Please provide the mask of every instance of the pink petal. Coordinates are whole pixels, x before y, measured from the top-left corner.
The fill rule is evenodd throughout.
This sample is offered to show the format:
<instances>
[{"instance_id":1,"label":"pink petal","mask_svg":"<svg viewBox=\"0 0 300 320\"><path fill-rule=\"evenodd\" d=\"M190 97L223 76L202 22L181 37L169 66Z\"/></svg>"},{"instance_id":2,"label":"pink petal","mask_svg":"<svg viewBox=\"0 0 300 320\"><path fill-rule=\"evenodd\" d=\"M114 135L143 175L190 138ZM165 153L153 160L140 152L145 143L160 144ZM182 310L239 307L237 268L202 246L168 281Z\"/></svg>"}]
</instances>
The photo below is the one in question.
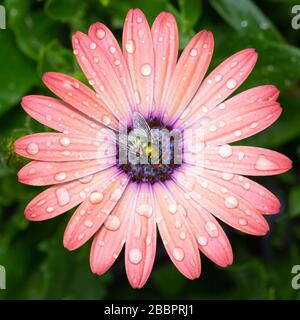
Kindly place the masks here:
<instances>
[{"instance_id":1,"label":"pink petal","mask_svg":"<svg viewBox=\"0 0 300 320\"><path fill-rule=\"evenodd\" d=\"M104 224L96 234L92 244L90 256L90 263L92 271L100 275L104 274L112 265L114 263L121 251L126 239L126 235L128 228L128 222L132 213L134 210L134 204L132 200L136 192L136 184L129 183L122 196L111 214L115 217L112 219L108 220L109 223Z\"/></svg>"},{"instance_id":2,"label":"pink petal","mask_svg":"<svg viewBox=\"0 0 300 320\"><path fill-rule=\"evenodd\" d=\"M254 176L276 175L287 171L291 168L292 164L291 160L278 152L267 149L255 147L223 145L222 146L216 147L210 146L204 149L203 153L184 153L184 162L196 165L202 167L223 172L223 171L231 173Z\"/></svg>"},{"instance_id":3,"label":"pink petal","mask_svg":"<svg viewBox=\"0 0 300 320\"><path fill-rule=\"evenodd\" d=\"M96 140L92 138L84 136L58 133L36 133L38 134L27 135L16 140L14 144L15 152L18 154L31 159L45 161L73 161L93 159L99 159L111 157L116 154L116 145L113 139L107 140L101 136Z\"/></svg>"},{"instance_id":4,"label":"pink petal","mask_svg":"<svg viewBox=\"0 0 300 320\"><path fill-rule=\"evenodd\" d=\"M125 250L125 263L128 280L133 288L141 288L147 280L151 272L153 266L156 250L156 225L153 204L153 196L151 186L142 183L134 196L134 207L131 213L128 226Z\"/></svg>"},{"instance_id":5,"label":"pink petal","mask_svg":"<svg viewBox=\"0 0 300 320\"><path fill-rule=\"evenodd\" d=\"M233 260L233 255L230 243L224 231L216 220L209 212L199 205L179 188L173 181L168 181L167 186L175 199L185 208L187 213L186 220L190 227L201 251L211 260L220 266L225 267L232 264Z\"/></svg>"},{"instance_id":6,"label":"pink petal","mask_svg":"<svg viewBox=\"0 0 300 320\"><path fill-rule=\"evenodd\" d=\"M97 94L83 83L71 77L61 73L52 72L48 72L43 75L43 80L45 84L50 90L77 110L93 120L97 121L113 129L117 130L119 129L117 118L109 110L104 107L99 95Z\"/></svg>"},{"instance_id":7,"label":"pink petal","mask_svg":"<svg viewBox=\"0 0 300 320\"><path fill-rule=\"evenodd\" d=\"M137 109L144 117L148 117L150 115L153 103L154 70L154 56L151 32L145 16L139 9L131 9L128 13L124 24L123 33L123 52L128 66L132 81L135 94Z\"/></svg>"},{"instance_id":8,"label":"pink petal","mask_svg":"<svg viewBox=\"0 0 300 320\"><path fill-rule=\"evenodd\" d=\"M271 101L272 102L262 102L254 104L254 103L246 105L242 104L237 108L230 108L221 116L216 118L213 114L209 123L205 124L202 129L204 139L206 144L215 145L220 145L237 141L253 135L265 129L275 122L279 117L282 111L282 110L279 104ZM199 127L199 124L194 124L195 127Z\"/></svg>"},{"instance_id":9,"label":"pink petal","mask_svg":"<svg viewBox=\"0 0 300 320\"><path fill-rule=\"evenodd\" d=\"M76 57L78 62L86 76L91 86L97 91L99 99L118 119L127 123L130 119L131 109L125 93L124 88L120 83L119 78L114 69L111 65L109 60L101 48L100 49L94 41L88 36L80 32L76 32L72 39L73 47L74 51L77 53Z\"/></svg>"},{"instance_id":10,"label":"pink petal","mask_svg":"<svg viewBox=\"0 0 300 320\"><path fill-rule=\"evenodd\" d=\"M30 202L25 209L25 215L28 220L40 221L50 219L63 213L71 209L76 206L84 200L95 190L104 183L108 181L118 174L117 168L113 167L98 173L94 176L62 184L48 188L33 199Z\"/></svg>"},{"instance_id":11,"label":"pink petal","mask_svg":"<svg viewBox=\"0 0 300 320\"><path fill-rule=\"evenodd\" d=\"M168 86L175 68L177 60L179 40L178 39L178 31L176 21L173 15L166 12L161 12L156 18L152 26L151 31L153 40L154 54L155 65L154 78L155 83L154 88L154 98L155 102L153 112L154 117L164 113L162 109L162 101L167 92Z\"/></svg>"},{"instance_id":12,"label":"pink petal","mask_svg":"<svg viewBox=\"0 0 300 320\"><path fill-rule=\"evenodd\" d=\"M122 87L125 93L130 106L134 106L135 104L134 95L130 76L128 68L125 59L118 43L116 39L112 33L104 24L97 22L90 27L89 32L89 36L103 52L106 56L110 63L111 67L114 71L117 76Z\"/></svg>"},{"instance_id":13,"label":"pink petal","mask_svg":"<svg viewBox=\"0 0 300 320\"><path fill-rule=\"evenodd\" d=\"M200 169L193 166L188 166L187 164L186 170L198 176L198 175L202 177L207 180L214 182L242 198L251 204L252 206L260 211L264 214L274 214L279 212L280 208L280 203L276 196L269 191L261 185L252 180L245 177L226 172L214 171L208 169L202 168Z\"/></svg>"},{"instance_id":14,"label":"pink petal","mask_svg":"<svg viewBox=\"0 0 300 320\"><path fill-rule=\"evenodd\" d=\"M179 127L186 127L191 123L193 123L203 117L217 105L223 101L235 91L245 80L253 69L257 59L257 53L252 49L245 49L233 55L222 63L208 75L201 85L199 89L191 102L183 112L176 124Z\"/></svg>"},{"instance_id":15,"label":"pink petal","mask_svg":"<svg viewBox=\"0 0 300 320\"><path fill-rule=\"evenodd\" d=\"M22 106L27 113L32 117L41 123L49 127L58 131L66 133L86 135L96 137L100 130L104 129L103 125L87 117L80 113L70 105L59 100L50 97L33 95L34 96L27 96L23 97L22 102Z\"/></svg>"},{"instance_id":16,"label":"pink petal","mask_svg":"<svg viewBox=\"0 0 300 320\"><path fill-rule=\"evenodd\" d=\"M112 179L106 180L103 184L98 186L89 196L77 209L70 220L64 234L64 245L67 249L72 250L76 249L81 246L91 238L99 229L106 220L107 226L110 221L116 222L117 217L109 215L121 197L128 183L129 179L128 175L122 175L120 174Z\"/></svg>"},{"instance_id":17,"label":"pink petal","mask_svg":"<svg viewBox=\"0 0 300 320\"><path fill-rule=\"evenodd\" d=\"M198 204L229 225L236 229L249 234L258 235L264 235L270 229L266 221L259 211L253 207L246 201L236 194L214 182L206 179L202 176L193 174L188 168L182 170L178 173L176 173L175 178L179 186L185 190L191 198L195 200Z\"/></svg>"},{"instance_id":18,"label":"pink petal","mask_svg":"<svg viewBox=\"0 0 300 320\"><path fill-rule=\"evenodd\" d=\"M50 162L32 161L23 167L18 173L18 179L21 183L40 186L43 185L47 185L63 183L74 180L83 178L104 170L116 164L116 158L114 157L100 159L80 161L68 162Z\"/></svg>"},{"instance_id":19,"label":"pink petal","mask_svg":"<svg viewBox=\"0 0 300 320\"><path fill-rule=\"evenodd\" d=\"M195 35L188 44L181 55L176 67L166 94L161 104L166 108L168 122L174 123L194 96L199 87L211 61L214 44L212 33L204 30Z\"/></svg>"},{"instance_id":20,"label":"pink petal","mask_svg":"<svg viewBox=\"0 0 300 320\"><path fill-rule=\"evenodd\" d=\"M171 195L163 184L157 184L159 183L153 185L153 189L155 202L155 211L157 224L163 243L170 258L178 270L189 279L194 279L200 276L201 268L200 256L195 238L186 220L185 215L186 215L185 208Z\"/></svg>"}]
</instances>

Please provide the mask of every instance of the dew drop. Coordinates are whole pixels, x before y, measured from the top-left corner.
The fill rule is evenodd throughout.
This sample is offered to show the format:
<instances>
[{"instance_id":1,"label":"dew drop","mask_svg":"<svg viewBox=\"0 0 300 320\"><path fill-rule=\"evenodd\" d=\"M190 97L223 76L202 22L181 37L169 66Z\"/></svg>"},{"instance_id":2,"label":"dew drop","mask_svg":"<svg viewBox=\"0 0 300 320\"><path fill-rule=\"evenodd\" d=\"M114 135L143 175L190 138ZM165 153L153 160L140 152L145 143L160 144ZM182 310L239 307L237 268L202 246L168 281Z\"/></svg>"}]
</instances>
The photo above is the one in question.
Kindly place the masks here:
<instances>
[{"instance_id":1,"label":"dew drop","mask_svg":"<svg viewBox=\"0 0 300 320\"><path fill-rule=\"evenodd\" d=\"M197 239L197 240L199 244L199 245L204 246L206 246L208 242L207 238L203 236L199 236Z\"/></svg>"},{"instance_id":2,"label":"dew drop","mask_svg":"<svg viewBox=\"0 0 300 320\"><path fill-rule=\"evenodd\" d=\"M194 48L192 50L191 48L190 55L190 56L194 57L197 56L198 52L198 50Z\"/></svg>"},{"instance_id":3,"label":"dew drop","mask_svg":"<svg viewBox=\"0 0 300 320\"><path fill-rule=\"evenodd\" d=\"M110 53L114 54L116 52L116 48L114 46L110 46L109 50L110 52Z\"/></svg>"},{"instance_id":4,"label":"dew drop","mask_svg":"<svg viewBox=\"0 0 300 320\"><path fill-rule=\"evenodd\" d=\"M226 144L226 145L221 146L218 151L220 156L223 158L227 158L231 156L232 154L232 147L230 145Z\"/></svg>"},{"instance_id":5,"label":"dew drop","mask_svg":"<svg viewBox=\"0 0 300 320\"><path fill-rule=\"evenodd\" d=\"M222 75L218 74L219 75L216 75L214 79L215 79L216 82L218 82L222 80Z\"/></svg>"},{"instance_id":6,"label":"dew drop","mask_svg":"<svg viewBox=\"0 0 300 320\"><path fill-rule=\"evenodd\" d=\"M140 263L142 259L142 254L141 250L140 250L136 248L132 249L131 249L129 253L129 259L131 263L136 264Z\"/></svg>"},{"instance_id":7,"label":"dew drop","mask_svg":"<svg viewBox=\"0 0 300 320\"><path fill-rule=\"evenodd\" d=\"M105 114L102 118L102 121L104 125L109 125L111 123L111 119L107 116Z\"/></svg>"},{"instance_id":8,"label":"dew drop","mask_svg":"<svg viewBox=\"0 0 300 320\"><path fill-rule=\"evenodd\" d=\"M83 239L85 235L85 233L80 233L77 238L79 241Z\"/></svg>"},{"instance_id":9,"label":"dew drop","mask_svg":"<svg viewBox=\"0 0 300 320\"><path fill-rule=\"evenodd\" d=\"M95 85L95 81L92 79L91 79L88 81L91 86L94 86Z\"/></svg>"},{"instance_id":10,"label":"dew drop","mask_svg":"<svg viewBox=\"0 0 300 320\"><path fill-rule=\"evenodd\" d=\"M54 208L50 206L51 207L47 207L46 210L49 214L50 213L54 211Z\"/></svg>"},{"instance_id":11,"label":"dew drop","mask_svg":"<svg viewBox=\"0 0 300 320\"><path fill-rule=\"evenodd\" d=\"M96 31L96 35L100 40L104 38L106 34L104 30L100 28L101 29L99 29Z\"/></svg>"},{"instance_id":12,"label":"dew drop","mask_svg":"<svg viewBox=\"0 0 300 320\"><path fill-rule=\"evenodd\" d=\"M244 189L249 190L251 186L252 185L248 182L247 182L243 185Z\"/></svg>"},{"instance_id":13,"label":"dew drop","mask_svg":"<svg viewBox=\"0 0 300 320\"><path fill-rule=\"evenodd\" d=\"M135 44L134 40L128 40L126 43L125 48L127 52L131 54L135 52Z\"/></svg>"},{"instance_id":14,"label":"dew drop","mask_svg":"<svg viewBox=\"0 0 300 320\"><path fill-rule=\"evenodd\" d=\"M79 179L80 182L84 184L86 184L90 182L91 182L92 178L93 180L93 175L89 175L84 177L83 177Z\"/></svg>"},{"instance_id":15,"label":"dew drop","mask_svg":"<svg viewBox=\"0 0 300 320\"><path fill-rule=\"evenodd\" d=\"M177 247L176 246L173 250L172 254L175 260L180 261L182 261L184 258L184 252L182 248Z\"/></svg>"},{"instance_id":16,"label":"dew drop","mask_svg":"<svg viewBox=\"0 0 300 320\"><path fill-rule=\"evenodd\" d=\"M89 46L91 50L95 50L97 46L98 45L94 42L91 42Z\"/></svg>"},{"instance_id":17,"label":"dew drop","mask_svg":"<svg viewBox=\"0 0 300 320\"><path fill-rule=\"evenodd\" d=\"M52 116L49 114L48 113L45 117L46 121L51 121L52 120Z\"/></svg>"},{"instance_id":18,"label":"dew drop","mask_svg":"<svg viewBox=\"0 0 300 320\"><path fill-rule=\"evenodd\" d=\"M64 137L59 140L59 141L62 146L66 147L70 145L70 139L68 137Z\"/></svg>"},{"instance_id":19,"label":"dew drop","mask_svg":"<svg viewBox=\"0 0 300 320\"><path fill-rule=\"evenodd\" d=\"M84 224L85 224L86 227L91 228L93 226L93 222L90 220L86 220Z\"/></svg>"},{"instance_id":20,"label":"dew drop","mask_svg":"<svg viewBox=\"0 0 300 320\"><path fill-rule=\"evenodd\" d=\"M69 203L70 202L70 198L69 193L66 188L61 187L63 188L59 188L55 191L57 198L58 204L62 206L63 206Z\"/></svg>"},{"instance_id":21,"label":"dew drop","mask_svg":"<svg viewBox=\"0 0 300 320\"><path fill-rule=\"evenodd\" d=\"M89 197L89 199L92 204L96 204L100 203L103 199L103 194L99 192L95 191L91 193Z\"/></svg>"},{"instance_id":22,"label":"dew drop","mask_svg":"<svg viewBox=\"0 0 300 320\"><path fill-rule=\"evenodd\" d=\"M120 219L115 215L109 215L104 224L107 229L112 231L116 231L120 226Z\"/></svg>"},{"instance_id":23,"label":"dew drop","mask_svg":"<svg viewBox=\"0 0 300 320\"><path fill-rule=\"evenodd\" d=\"M141 70L141 74L144 76L149 76L151 74L152 68L151 70L151 65L147 63L146 63L142 65Z\"/></svg>"},{"instance_id":24,"label":"dew drop","mask_svg":"<svg viewBox=\"0 0 300 320\"><path fill-rule=\"evenodd\" d=\"M148 245L149 246L152 242L152 237L149 235L147 235L146 238L146 245Z\"/></svg>"},{"instance_id":25,"label":"dew drop","mask_svg":"<svg viewBox=\"0 0 300 320\"><path fill-rule=\"evenodd\" d=\"M177 205L175 203L171 203L170 205L169 203L168 210L169 212L173 214L176 213L177 209Z\"/></svg>"},{"instance_id":26,"label":"dew drop","mask_svg":"<svg viewBox=\"0 0 300 320\"><path fill-rule=\"evenodd\" d=\"M180 239L182 239L182 240L186 239L186 233L182 231L179 235Z\"/></svg>"},{"instance_id":27,"label":"dew drop","mask_svg":"<svg viewBox=\"0 0 300 320\"><path fill-rule=\"evenodd\" d=\"M243 218L240 218L238 221L238 223L242 226L244 226L248 224L247 220Z\"/></svg>"},{"instance_id":28,"label":"dew drop","mask_svg":"<svg viewBox=\"0 0 300 320\"><path fill-rule=\"evenodd\" d=\"M223 179L228 181L232 179L234 175L231 173L223 172L221 175Z\"/></svg>"},{"instance_id":29,"label":"dew drop","mask_svg":"<svg viewBox=\"0 0 300 320\"><path fill-rule=\"evenodd\" d=\"M217 226L212 222L210 221L208 221L205 226L205 228L208 233L211 237L217 237L219 233L218 232Z\"/></svg>"},{"instance_id":30,"label":"dew drop","mask_svg":"<svg viewBox=\"0 0 300 320\"><path fill-rule=\"evenodd\" d=\"M110 198L111 201L117 201L121 198L122 194L122 190L119 188L118 188L114 190L111 195Z\"/></svg>"},{"instance_id":31,"label":"dew drop","mask_svg":"<svg viewBox=\"0 0 300 320\"><path fill-rule=\"evenodd\" d=\"M240 130L236 130L234 133L234 134L236 137L240 137L242 135L242 131Z\"/></svg>"},{"instance_id":32,"label":"dew drop","mask_svg":"<svg viewBox=\"0 0 300 320\"><path fill-rule=\"evenodd\" d=\"M255 168L258 170L264 171L267 170L274 170L278 169L278 166L274 163L266 158L264 155L260 155L258 159L255 164Z\"/></svg>"},{"instance_id":33,"label":"dew drop","mask_svg":"<svg viewBox=\"0 0 300 320\"><path fill-rule=\"evenodd\" d=\"M226 196L225 202L225 206L230 209L236 208L238 205L238 200L233 196L228 196L227 198Z\"/></svg>"},{"instance_id":34,"label":"dew drop","mask_svg":"<svg viewBox=\"0 0 300 320\"><path fill-rule=\"evenodd\" d=\"M151 206L147 204L143 204L139 206L138 206L136 210L139 215L147 217L151 217L153 210Z\"/></svg>"},{"instance_id":35,"label":"dew drop","mask_svg":"<svg viewBox=\"0 0 300 320\"><path fill-rule=\"evenodd\" d=\"M59 172L61 173L57 173L54 178L56 181L62 181L66 179L66 173L64 172Z\"/></svg>"},{"instance_id":36,"label":"dew drop","mask_svg":"<svg viewBox=\"0 0 300 320\"><path fill-rule=\"evenodd\" d=\"M39 152L39 148L37 144L33 143L29 143L26 149L26 150L28 153L33 155L38 153Z\"/></svg>"},{"instance_id":37,"label":"dew drop","mask_svg":"<svg viewBox=\"0 0 300 320\"><path fill-rule=\"evenodd\" d=\"M229 79L226 83L227 88L230 89L234 89L237 85L237 81L234 79Z\"/></svg>"}]
</instances>

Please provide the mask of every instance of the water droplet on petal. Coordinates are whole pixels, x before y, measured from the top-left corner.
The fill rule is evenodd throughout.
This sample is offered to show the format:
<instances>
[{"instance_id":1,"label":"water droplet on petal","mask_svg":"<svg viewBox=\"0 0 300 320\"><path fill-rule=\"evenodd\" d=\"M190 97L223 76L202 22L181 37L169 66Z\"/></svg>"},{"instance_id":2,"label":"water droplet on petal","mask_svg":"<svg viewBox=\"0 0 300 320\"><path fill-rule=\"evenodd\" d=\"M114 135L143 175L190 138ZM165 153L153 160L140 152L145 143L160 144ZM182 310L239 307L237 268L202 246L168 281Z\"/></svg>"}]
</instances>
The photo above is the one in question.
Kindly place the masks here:
<instances>
[{"instance_id":1,"label":"water droplet on petal","mask_svg":"<svg viewBox=\"0 0 300 320\"><path fill-rule=\"evenodd\" d=\"M137 17L136 22L140 24L141 22L142 24L142 18L141 17Z\"/></svg>"},{"instance_id":2,"label":"water droplet on petal","mask_svg":"<svg viewBox=\"0 0 300 320\"><path fill-rule=\"evenodd\" d=\"M61 187L63 188L59 188L55 191L57 198L58 204L62 206L63 206L69 203L70 202L70 198L69 193L66 188Z\"/></svg>"},{"instance_id":3,"label":"water droplet on petal","mask_svg":"<svg viewBox=\"0 0 300 320\"><path fill-rule=\"evenodd\" d=\"M234 175L231 173L223 172L222 175L221 175L224 180L228 180L228 181L232 179Z\"/></svg>"},{"instance_id":4,"label":"water droplet on petal","mask_svg":"<svg viewBox=\"0 0 300 320\"><path fill-rule=\"evenodd\" d=\"M119 188L118 188L114 190L111 195L110 198L111 201L117 201L121 198L122 194L122 190Z\"/></svg>"},{"instance_id":5,"label":"water droplet on petal","mask_svg":"<svg viewBox=\"0 0 300 320\"><path fill-rule=\"evenodd\" d=\"M96 31L96 35L100 40L104 38L106 34L104 30L100 28L101 29L99 29Z\"/></svg>"},{"instance_id":6,"label":"water droplet on petal","mask_svg":"<svg viewBox=\"0 0 300 320\"><path fill-rule=\"evenodd\" d=\"M131 54L134 53L135 49L135 44L134 40L128 40L126 43L125 48L127 52Z\"/></svg>"},{"instance_id":7,"label":"water droplet on petal","mask_svg":"<svg viewBox=\"0 0 300 320\"><path fill-rule=\"evenodd\" d=\"M107 229L112 231L116 231L120 226L120 219L115 215L109 215L104 224Z\"/></svg>"},{"instance_id":8,"label":"water droplet on petal","mask_svg":"<svg viewBox=\"0 0 300 320\"><path fill-rule=\"evenodd\" d=\"M211 237L217 237L219 233L218 230L217 226L212 222L210 221L208 221L205 226L205 228L208 233Z\"/></svg>"},{"instance_id":9,"label":"water droplet on petal","mask_svg":"<svg viewBox=\"0 0 300 320\"><path fill-rule=\"evenodd\" d=\"M243 218L240 218L238 221L238 223L242 226L244 226L248 224L247 220Z\"/></svg>"},{"instance_id":10,"label":"water droplet on petal","mask_svg":"<svg viewBox=\"0 0 300 320\"><path fill-rule=\"evenodd\" d=\"M149 235L147 235L146 238L146 245L150 245L152 242L152 237Z\"/></svg>"},{"instance_id":11,"label":"water droplet on petal","mask_svg":"<svg viewBox=\"0 0 300 320\"><path fill-rule=\"evenodd\" d=\"M52 120L52 116L49 114L48 113L45 117L45 118L47 121L51 121Z\"/></svg>"},{"instance_id":12,"label":"water droplet on petal","mask_svg":"<svg viewBox=\"0 0 300 320\"><path fill-rule=\"evenodd\" d=\"M249 190L251 186L252 185L248 182L247 182L243 185L244 189Z\"/></svg>"},{"instance_id":13,"label":"water droplet on petal","mask_svg":"<svg viewBox=\"0 0 300 320\"><path fill-rule=\"evenodd\" d=\"M97 46L98 45L94 42L91 42L89 46L91 50L95 50Z\"/></svg>"},{"instance_id":14,"label":"water droplet on petal","mask_svg":"<svg viewBox=\"0 0 300 320\"><path fill-rule=\"evenodd\" d=\"M107 116L105 114L102 118L102 121L104 125L109 125L111 123L111 119Z\"/></svg>"},{"instance_id":15,"label":"water droplet on petal","mask_svg":"<svg viewBox=\"0 0 300 320\"><path fill-rule=\"evenodd\" d=\"M143 64L141 68L141 72L143 76L149 76L151 73L152 69L150 64L146 63L147 64Z\"/></svg>"},{"instance_id":16,"label":"water droplet on petal","mask_svg":"<svg viewBox=\"0 0 300 320\"><path fill-rule=\"evenodd\" d=\"M33 143L29 143L26 149L26 150L28 153L33 155L38 153L39 152L39 148L37 144Z\"/></svg>"},{"instance_id":17,"label":"water droplet on petal","mask_svg":"<svg viewBox=\"0 0 300 320\"><path fill-rule=\"evenodd\" d=\"M185 232L182 231L179 235L180 239L182 239L182 240L186 239L186 235Z\"/></svg>"},{"instance_id":18,"label":"water droplet on petal","mask_svg":"<svg viewBox=\"0 0 300 320\"><path fill-rule=\"evenodd\" d=\"M50 206L51 207L47 207L46 210L49 214L50 213L54 211L54 208Z\"/></svg>"},{"instance_id":19,"label":"water droplet on petal","mask_svg":"<svg viewBox=\"0 0 300 320\"><path fill-rule=\"evenodd\" d=\"M229 79L226 83L227 88L230 89L234 89L237 85L237 81L234 79Z\"/></svg>"},{"instance_id":20,"label":"water droplet on petal","mask_svg":"<svg viewBox=\"0 0 300 320\"><path fill-rule=\"evenodd\" d=\"M191 48L190 55L190 56L194 57L197 56L198 52L198 50L194 48L192 50Z\"/></svg>"},{"instance_id":21,"label":"water droplet on petal","mask_svg":"<svg viewBox=\"0 0 300 320\"><path fill-rule=\"evenodd\" d=\"M204 236L199 236L197 239L197 240L199 244L199 245L203 246L207 245L208 241L206 237Z\"/></svg>"},{"instance_id":22,"label":"water droplet on petal","mask_svg":"<svg viewBox=\"0 0 300 320\"><path fill-rule=\"evenodd\" d=\"M116 52L116 48L114 46L110 46L109 51L113 54Z\"/></svg>"},{"instance_id":23,"label":"water droplet on petal","mask_svg":"<svg viewBox=\"0 0 300 320\"><path fill-rule=\"evenodd\" d=\"M225 202L225 206L230 209L236 208L238 205L238 200L233 196L228 196L227 198L226 196Z\"/></svg>"},{"instance_id":24,"label":"water droplet on petal","mask_svg":"<svg viewBox=\"0 0 300 320\"><path fill-rule=\"evenodd\" d=\"M100 203L103 199L103 194L99 192L95 191L91 193L89 197L89 199L92 204L96 204Z\"/></svg>"},{"instance_id":25,"label":"water droplet on petal","mask_svg":"<svg viewBox=\"0 0 300 320\"><path fill-rule=\"evenodd\" d=\"M257 161L256 160L255 168L258 170L264 171L267 170L274 170L278 169L278 165L273 162L267 159L264 155L260 155Z\"/></svg>"},{"instance_id":26,"label":"water droplet on petal","mask_svg":"<svg viewBox=\"0 0 300 320\"><path fill-rule=\"evenodd\" d=\"M70 145L70 139L68 137L64 137L59 140L59 141L62 146L66 147Z\"/></svg>"},{"instance_id":27,"label":"water droplet on petal","mask_svg":"<svg viewBox=\"0 0 300 320\"><path fill-rule=\"evenodd\" d=\"M58 181L62 181L65 180L66 176L66 173L64 172L59 172L61 173L57 173L54 178L54 179Z\"/></svg>"},{"instance_id":28,"label":"water droplet on petal","mask_svg":"<svg viewBox=\"0 0 300 320\"><path fill-rule=\"evenodd\" d=\"M93 226L93 222L90 220L86 220L84 224L86 225L84 226L91 228Z\"/></svg>"},{"instance_id":29,"label":"water droplet on petal","mask_svg":"<svg viewBox=\"0 0 300 320\"><path fill-rule=\"evenodd\" d=\"M214 79L215 79L216 82L218 82L222 80L222 75L218 74L219 75L216 75Z\"/></svg>"},{"instance_id":30,"label":"water droplet on petal","mask_svg":"<svg viewBox=\"0 0 300 320\"><path fill-rule=\"evenodd\" d=\"M85 233L80 233L77 238L79 241L83 239L85 235Z\"/></svg>"},{"instance_id":31,"label":"water droplet on petal","mask_svg":"<svg viewBox=\"0 0 300 320\"><path fill-rule=\"evenodd\" d=\"M182 248L177 247L176 246L173 250L172 254L175 260L180 261L182 261L184 258L184 252Z\"/></svg>"},{"instance_id":32,"label":"water droplet on petal","mask_svg":"<svg viewBox=\"0 0 300 320\"><path fill-rule=\"evenodd\" d=\"M176 213L177 209L177 205L173 203L171 203L170 205L169 203L168 210L169 212L173 214Z\"/></svg>"},{"instance_id":33,"label":"water droplet on petal","mask_svg":"<svg viewBox=\"0 0 300 320\"><path fill-rule=\"evenodd\" d=\"M129 253L129 259L131 263L136 264L140 263L142 259L142 253L139 249L135 248L133 249L131 249Z\"/></svg>"},{"instance_id":34,"label":"water droplet on petal","mask_svg":"<svg viewBox=\"0 0 300 320\"><path fill-rule=\"evenodd\" d=\"M231 156L232 154L232 147L230 145L226 144L226 145L221 146L218 151L220 156L224 158L227 158Z\"/></svg>"},{"instance_id":35,"label":"water droplet on petal","mask_svg":"<svg viewBox=\"0 0 300 320\"><path fill-rule=\"evenodd\" d=\"M89 175L84 177L83 177L79 179L80 182L84 184L86 184L90 182L91 182L92 178L93 180L93 175Z\"/></svg>"},{"instance_id":36,"label":"water droplet on petal","mask_svg":"<svg viewBox=\"0 0 300 320\"><path fill-rule=\"evenodd\" d=\"M242 135L242 131L240 130L236 130L234 133L234 134L236 137L240 137Z\"/></svg>"},{"instance_id":37,"label":"water droplet on petal","mask_svg":"<svg viewBox=\"0 0 300 320\"><path fill-rule=\"evenodd\" d=\"M143 205L138 206L136 210L138 214L146 217L150 217L152 214L153 210L151 206L146 204L141 204Z\"/></svg>"}]
</instances>

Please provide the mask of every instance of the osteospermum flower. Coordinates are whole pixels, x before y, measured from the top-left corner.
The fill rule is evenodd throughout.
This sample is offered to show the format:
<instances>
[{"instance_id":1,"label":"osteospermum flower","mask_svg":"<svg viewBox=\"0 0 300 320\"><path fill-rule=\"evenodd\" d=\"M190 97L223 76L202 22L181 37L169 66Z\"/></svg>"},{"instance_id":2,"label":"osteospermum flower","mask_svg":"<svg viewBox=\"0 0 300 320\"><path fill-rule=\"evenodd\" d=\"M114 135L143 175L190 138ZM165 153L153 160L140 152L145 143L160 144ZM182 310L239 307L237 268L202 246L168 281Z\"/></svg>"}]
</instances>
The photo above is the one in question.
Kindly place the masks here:
<instances>
[{"instance_id":1,"label":"osteospermum flower","mask_svg":"<svg viewBox=\"0 0 300 320\"><path fill-rule=\"evenodd\" d=\"M15 142L15 151L21 155L34 160L20 170L18 175L20 182L32 185L53 185L33 199L24 210L28 220L38 221L53 218L78 205L64 233L64 246L70 250L76 249L93 237L90 259L92 272L102 275L115 262L125 243L125 267L130 284L134 287L142 287L150 275L156 252L156 224L169 257L181 273L191 280L199 277L201 268L199 250L219 266L226 267L232 263L233 257L231 246L217 219L243 232L254 235L263 235L270 229L264 215L278 213L280 206L278 199L267 189L243 175L258 176L279 174L291 168L291 160L277 152L261 148L228 145L229 143L251 136L271 125L280 116L281 108L276 100L279 92L272 84L253 88L227 99L246 79L256 62L257 54L253 49L246 49L234 54L204 78L212 57L214 43L212 34L204 30L194 36L183 51L178 61L178 33L175 19L171 14L163 12L155 19L151 30L142 11L135 9L129 11L125 21L123 35L123 51L107 26L97 22L90 27L88 35L78 32L73 37L74 53L92 88L71 77L60 73L47 73L42 77L46 86L62 100L44 96L25 96L21 102L25 111L35 119L58 132L39 133L22 137ZM172 129L181 132L200 129L202 137L201 142L196 142L196 148L172 144L173 150L169 164L162 163L161 156L157 164L121 163L119 150L130 150L117 148L120 123L127 123L126 132L130 133L137 118L141 126L150 129ZM154 153L152 144L147 144L143 149L147 155ZM183 163L175 164L175 152L182 153ZM155 154L162 155L159 146Z\"/></svg>"}]
</instances>

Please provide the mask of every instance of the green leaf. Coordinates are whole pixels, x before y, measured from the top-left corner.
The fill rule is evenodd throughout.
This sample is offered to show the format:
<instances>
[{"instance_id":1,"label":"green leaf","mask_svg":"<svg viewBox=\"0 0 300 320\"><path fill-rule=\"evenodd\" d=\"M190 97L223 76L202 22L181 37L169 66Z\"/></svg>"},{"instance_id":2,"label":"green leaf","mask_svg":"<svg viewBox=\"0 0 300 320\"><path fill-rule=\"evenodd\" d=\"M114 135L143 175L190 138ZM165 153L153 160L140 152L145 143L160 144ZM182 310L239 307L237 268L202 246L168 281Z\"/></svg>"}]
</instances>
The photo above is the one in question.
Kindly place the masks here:
<instances>
[{"instance_id":1,"label":"green leaf","mask_svg":"<svg viewBox=\"0 0 300 320\"><path fill-rule=\"evenodd\" d=\"M290 216L293 218L298 217L300 214L300 186L296 186L294 187L293 187L289 195L289 208Z\"/></svg>"},{"instance_id":2,"label":"green leaf","mask_svg":"<svg viewBox=\"0 0 300 320\"><path fill-rule=\"evenodd\" d=\"M190 29L193 28L199 19L202 13L202 1L200 0L179 0L179 4L183 22L184 25L183 32L185 32Z\"/></svg>"},{"instance_id":3,"label":"green leaf","mask_svg":"<svg viewBox=\"0 0 300 320\"><path fill-rule=\"evenodd\" d=\"M41 76L45 72L55 71L69 74L73 74L78 67L76 60L72 51L64 48L58 42L54 40L41 50L40 57L38 63L38 72Z\"/></svg>"},{"instance_id":4,"label":"green leaf","mask_svg":"<svg viewBox=\"0 0 300 320\"><path fill-rule=\"evenodd\" d=\"M283 37L281 35L272 23L254 3L250 0L210 0L210 3L219 14L219 15L223 17L225 21L241 35L247 35L251 34L257 38L273 40L279 41L283 41Z\"/></svg>"},{"instance_id":5,"label":"green leaf","mask_svg":"<svg viewBox=\"0 0 300 320\"><path fill-rule=\"evenodd\" d=\"M9 26L15 34L17 43L22 52L32 59L37 60L41 49L54 39L59 39L62 34L59 24L49 18L40 10L30 10L30 1L26 0L7 0L6 4L9 12Z\"/></svg>"},{"instance_id":6,"label":"green leaf","mask_svg":"<svg viewBox=\"0 0 300 320\"><path fill-rule=\"evenodd\" d=\"M46 13L53 19L63 21L63 22L70 21L82 18L84 15L87 2L86 1L78 0L49 0L46 2L45 9Z\"/></svg>"},{"instance_id":7,"label":"green leaf","mask_svg":"<svg viewBox=\"0 0 300 320\"><path fill-rule=\"evenodd\" d=\"M12 33L8 30L0 31L0 43L2 43L0 54L0 84L1 82L0 91L0 115L2 114L19 102L21 98L34 84L38 79L34 67L31 62L27 59L18 51L14 41Z\"/></svg>"}]
</instances>

